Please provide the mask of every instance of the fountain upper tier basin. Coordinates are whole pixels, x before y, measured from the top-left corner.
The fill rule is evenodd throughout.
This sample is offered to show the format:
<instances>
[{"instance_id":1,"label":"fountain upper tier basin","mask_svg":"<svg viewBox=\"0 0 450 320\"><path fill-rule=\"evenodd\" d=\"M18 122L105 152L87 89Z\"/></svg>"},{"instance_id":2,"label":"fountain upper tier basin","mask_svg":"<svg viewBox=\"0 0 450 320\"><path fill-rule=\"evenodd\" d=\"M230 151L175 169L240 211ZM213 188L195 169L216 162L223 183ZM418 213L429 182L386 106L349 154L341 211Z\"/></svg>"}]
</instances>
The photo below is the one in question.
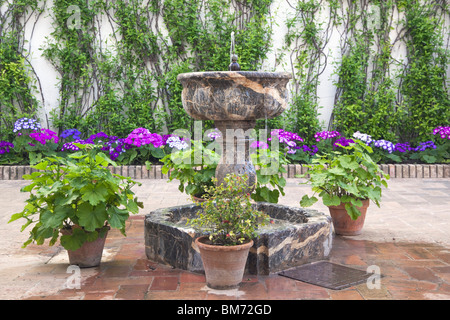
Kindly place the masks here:
<instances>
[{"instance_id":1,"label":"fountain upper tier basin","mask_svg":"<svg viewBox=\"0 0 450 320\"><path fill-rule=\"evenodd\" d=\"M273 73L265 72L243 71L213 71L209 72L196 72L179 74L177 78L183 85L182 98L184 108L189 115L195 119L200 120L246 120L269 119L279 115L287 108L287 90L286 85L292 77L289 73L279 72Z\"/></svg>"}]
</instances>

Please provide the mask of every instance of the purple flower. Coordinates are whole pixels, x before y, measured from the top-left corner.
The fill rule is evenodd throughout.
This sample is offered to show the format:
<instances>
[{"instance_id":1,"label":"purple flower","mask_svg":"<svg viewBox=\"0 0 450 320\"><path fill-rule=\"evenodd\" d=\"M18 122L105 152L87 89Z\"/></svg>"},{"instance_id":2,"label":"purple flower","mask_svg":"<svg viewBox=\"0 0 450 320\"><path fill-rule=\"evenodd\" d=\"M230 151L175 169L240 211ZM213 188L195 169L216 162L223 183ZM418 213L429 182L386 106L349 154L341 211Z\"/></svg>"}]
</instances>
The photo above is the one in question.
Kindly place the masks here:
<instances>
[{"instance_id":1,"label":"purple flower","mask_svg":"<svg viewBox=\"0 0 450 320\"><path fill-rule=\"evenodd\" d=\"M296 153L296 149L289 148L287 152L289 154L295 154Z\"/></svg>"},{"instance_id":2,"label":"purple flower","mask_svg":"<svg viewBox=\"0 0 450 320\"><path fill-rule=\"evenodd\" d=\"M271 131L271 135L273 138L273 136L277 137L280 142L288 144L287 143L294 140L296 140L302 142L304 141L298 134L287 131L280 129L275 129ZM271 141L272 137L267 140Z\"/></svg>"},{"instance_id":3,"label":"purple flower","mask_svg":"<svg viewBox=\"0 0 450 320\"><path fill-rule=\"evenodd\" d=\"M342 135L337 131L323 131L315 134L314 137L316 140L318 142L322 140L330 139Z\"/></svg>"},{"instance_id":4,"label":"purple flower","mask_svg":"<svg viewBox=\"0 0 450 320\"><path fill-rule=\"evenodd\" d=\"M333 150L336 147L347 146L351 143L354 143L355 141L351 139L347 139L344 137L342 137L338 139L333 143Z\"/></svg>"},{"instance_id":5,"label":"purple flower","mask_svg":"<svg viewBox=\"0 0 450 320\"><path fill-rule=\"evenodd\" d=\"M15 133L24 129L28 129L37 131L41 129L41 125L40 124L37 120L24 117L24 118L19 119L15 122L13 132Z\"/></svg>"},{"instance_id":6,"label":"purple flower","mask_svg":"<svg viewBox=\"0 0 450 320\"><path fill-rule=\"evenodd\" d=\"M167 144L167 140L171 137L172 137L172 134L168 134L166 135L162 135L162 141L163 145L166 145Z\"/></svg>"},{"instance_id":7,"label":"purple flower","mask_svg":"<svg viewBox=\"0 0 450 320\"><path fill-rule=\"evenodd\" d=\"M96 134L92 134L89 138L85 140L86 143L91 144L107 142L105 141L109 139L109 138L107 134L103 132L100 132ZM97 140L98 138L98 141L94 141Z\"/></svg>"},{"instance_id":8,"label":"purple flower","mask_svg":"<svg viewBox=\"0 0 450 320\"><path fill-rule=\"evenodd\" d=\"M112 160L116 160L119 156L121 154L125 152L131 147L130 145L129 148L126 148L126 145L127 146L124 141L126 139L115 139L117 140L109 141L107 144L107 145L109 152L110 157Z\"/></svg>"},{"instance_id":9,"label":"purple flower","mask_svg":"<svg viewBox=\"0 0 450 320\"><path fill-rule=\"evenodd\" d=\"M179 150L183 150L188 148L189 146L186 142L180 139L180 137L176 136L171 136L173 137L169 137L166 142L169 144L169 147L178 149Z\"/></svg>"},{"instance_id":10,"label":"purple flower","mask_svg":"<svg viewBox=\"0 0 450 320\"><path fill-rule=\"evenodd\" d=\"M77 141L65 143L61 149L61 151L69 150L72 151L77 151L80 149L73 143L86 144L87 144L87 142L83 140L75 140Z\"/></svg>"},{"instance_id":11,"label":"purple flower","mask_svg":"<svg viewBox=\"0 0 450 320\"><path fill-rule=\"evenodd\" d=\"M61 138L65 138L64 139L69 137L72 136L73 140L79 140L81 135L81 132L76 129L66 129L68 130L64 130L61 134Z\"/></svg>"},{"instance_id":12,"label":"purple flower","mask_svg":"<svg viewBox=\"0 0 450 320\"><path fill-rule=\"evenodd\" d=\"M374 140L374 146L377 147L381 148L385 150L389 153L391 153L394 151L395 147L393 143L389 141L385 140Z\"/></svg>"},{"instance_id":13,"label":"purple flower","mask_svg":"<svg viewBox=\"0 0 450 320\"><path fill-rule=\"evenodd\" d=\"M395 144L394 151L397 151L402 153L407 152L413 150L408 142L406 143L399 143Z\"/></svg>"},{"instance_id":14,"label":"purple flower","mask_svg":"<svg viewBox=\"0 0 450 320\"><path fill-rule=\"evenodd\" d=\"M0 141L0 154L9 153L12 147L13 148L14 148L14 144L6 141Z\"/></svg>"},{"instance_id":15,"label":"purple flower","mask_svg":"<svg viewBox=\"0 0 450 320\"><path fill-rule=\"evenodd\" d=\"M47 129L41 129L40 132L36 131L33 132L29 134L30 137L35 140L39 142L43 145L45 145L47 141L48 142L54 141L53 142L58 144L59 138L55 132Z\"/></svg>"},{"instance_id":16,"label":"purple flower","mask_svg":"<svg viewBox=\"0 0 450 320\"><path fill-rule=\"evenodd\" d=\"M303 152L308 153L310 153L310 155L313 155L317 153L318 151L318 147L316 145L312 145L311 147L306 146L308 145L303 145L301 148Z\"/></svg>"},{"instance_id":17,"label":"purple flower","mask_svg":"<svg viewBox=\"0 0 450 320\"><path fill-rule=\"evenodd\" d=\"M211 140L215 140L221 137L221 135L220 131L216 128L215 130L208 133L207 135Z\"/></svg>"},{"instance_id":18,"label":"purple flower","mask_svg":"<svg viewBox=\"0 0 450 320\"><path fill-rule=\"evenodd\" d=\"M427 148L436 149L436 146L433 141L425 141L427 142L422 142L415 148L411 150L418 151L425 151Z\"/></svg>"},{"instance_id":19,"label":"purple flower","mask_svg":"<svg viewBox=\"0 0 450 320\"><path fill-rule=\"evenodd\" d=\"M156 133L151 133L148 129L142 128L137 128L132 131L127 137L124 142L129 145L139 147L143 145L151 144L156 148L160 147L164 145L162 136Z\"/></svg>"},{"instance_id":20,"label":"purple flower","mask_svg":"<svg viewBox=\"0 0 450 320\"><path fill-rule=\"evenodd\" d=\"M267 141L271 141L273 137L277 138L280 142L286 144L287 148L287 153L291 154L295 154L297 149L299 149L299 147L297 147L297 142L302 142L304 141L298 134L283 130L284 129L275 129L271 131L271 137L267 139L269 140Z\"/></svg>"}]
</instances>

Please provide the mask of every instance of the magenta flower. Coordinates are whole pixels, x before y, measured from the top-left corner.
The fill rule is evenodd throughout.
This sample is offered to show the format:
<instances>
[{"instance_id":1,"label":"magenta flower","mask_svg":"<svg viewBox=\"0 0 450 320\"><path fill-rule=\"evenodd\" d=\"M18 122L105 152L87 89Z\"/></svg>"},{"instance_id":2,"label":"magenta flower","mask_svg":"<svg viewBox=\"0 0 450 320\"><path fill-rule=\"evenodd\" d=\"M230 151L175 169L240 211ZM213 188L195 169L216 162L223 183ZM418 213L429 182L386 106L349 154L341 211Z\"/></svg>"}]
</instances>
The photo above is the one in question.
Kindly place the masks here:
<instances>
[{"instance_id":1,"label":"magenta flower","mask_svg":"<svg viewBox=\"0 0 450 320\"><path fill-rule=\"evenodd\" d=\"M268 144L265 142L259 141L255 141L249 146L252 148L267 149L269 148Z\"/></svg>"},{"instance_id":2,"label":"magenta flower","mask_svg":"<svg viewBox=\"0 0 450 320\"><path fill-rule=\"evenodd\" d=\"M54 141L53 142L58 144L59 138L56 133L50 130L46 129L41 129L39 133L39 131L35 131L29 134L30 137L35 140L39 142L43 145L45 145L47 141L48 142Z\"/></svg>"},{"instance_id":3,"label":"magenta flower","mask_svg":"<svg viewBox=\"0 0 450 320\"><path fill-rule=\"evenodd\" d=\"M433 133L434 135L438 135L443 139L450 139L450 126L439 126L433 129Z\"/></svg>"},{"instance_id":4,"label":"magenta flower","mask_svg":"<svg viewBox=\"0 0 450 320\"><path fill-rule=\"evenodd\" d=\"M143 145L152 144L156 149L164 144L162 136L156 133L151 133L148 129L142 128L137 128L132 131L127 137L124 142L127 144L134 146L139 147Z\"/></svg>"},{"instance_id":5,"label":"magenta flower","mask_svg":"<svg viewBox=\"0 0 450 320\"><path fill-rule=\"evenodd\" d=\"M342 135L337 131L323 131L315 134L314 137L316 140L318 142L322 140L330 139Z\"/></svg>"}]
</instances>

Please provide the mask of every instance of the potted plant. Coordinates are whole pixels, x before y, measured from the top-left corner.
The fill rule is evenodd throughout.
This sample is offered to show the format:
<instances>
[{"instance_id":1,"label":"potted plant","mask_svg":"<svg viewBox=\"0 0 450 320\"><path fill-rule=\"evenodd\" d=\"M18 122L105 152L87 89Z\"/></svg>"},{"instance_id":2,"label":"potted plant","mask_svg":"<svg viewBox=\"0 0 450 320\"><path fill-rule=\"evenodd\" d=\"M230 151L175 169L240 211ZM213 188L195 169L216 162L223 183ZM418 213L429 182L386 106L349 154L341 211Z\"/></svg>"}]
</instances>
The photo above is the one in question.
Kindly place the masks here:
<instances>
[{"instance_id":1,"label":"potted plant","mask_svg":"<svg viewBox=\"0 0 450 320\"><path fill-rule=\"evenodd\" d=\"M313 196L304 195L299 203L303 207L308 207L319 201L314 195L318 194L322 199L324 205L328 206L336 234L343 235L359 235L363 226L367 208L371 199L379 208L382 191L381 186L387 187L387 182L389 175L383 173L379 167L370 156L372 149L361 141L358 140L335 145L340 146L339 150L334 150L328 154L317 156L312 165L308 165L309 171L300 177L309 177L305 183L312 185Z\"/></svg>"},{"instance_id":2,"label":"potted plant","mask_svg":"<svg viewBox=\"0 0 450 320\"><path fill-rule=\"evenodd\" d=\"M188 223L207 235L196 238L195 243L199 249L205 272L207 285L211 288L218 289L236 288L242 280L249 251L253 244L253 239L259 225L264 225L269 221L269 217L261 212L253 209L249 194L243 192L247 187L247 175L228 174L224 179L224 183L207 188L207 195L205 201L201 203L202 210L198 212L196 218L188 220ZM216 179L212 179L215 184Z\"/></svg>"},{"instance_id":3,"label":"potted plant","mask_svg":"<svg viewBox=\"0 0 450 320\"><path fill-rule=\"evenodd\" d=\"M139 207L143 207L131 189L137 183L129 178L114 174L106 167L110 164L115 165L113 161L98 148L94 145L75 143L80 150L65 157L54 156L45 158L32 167L39 170L23 177L32 181L30 184L22 188L21 192L31 192L22 212L14 214L9 222L22 218L26 219L26 223L22 227L21 231L33 223L34 225L29 238L22 246L25 247L32 242L41 245L49 238L49 245L54 245L60 237L60 242L63 247L68 250L70 264L76 264L82 267L89 267L99 265L107 232L111 228L118 228L125 235L125 223L130 213L138 213ZM90 253L91 248L94 252Z\"/></svg>"},{"instance_id":4,"label":"potted plant","mask_svg":"<svg viewBox=\"0 0 450 320\"><path fill-rule=\"evenodd\" d=\"M186 192L196 203L202 200L207 189L213 186L212 178L214 177L217 164L221 156L212 150L205 147L201 141L192 141L192 147L184 149L176 149L171 153L167 155L162 159L160 161L164 163L162 170L162 174L168 174L170 171L169 182L175 179L179 181L178 189L182 192Z\"/></svg>"},{"instance_id":5,"label":"potted plant","mask_svg":"<svg viewBox=\"0 0 450 320\"><path fill-rule=\"evenodd\" d=\"M217 165L220 159L220 154L209 146L205 146L203 141L199 141L191 140L191 147L182 149L176 149L159 161L163 162L162 173L167 175L170 171L169 181L178 180L179 184L178 188L180 192L184 192L190 196L194 202L199 202L204 201L208 191L214 184L212 180L215 176ZM277 150L273 151L255 147L253 151L250 155L256 170L257 178L256 188L251 195L252 200L277 203L280 195L284 195L284 188L287 180L281 175L287 171L282 166L288 163L283 153Z\"/></svg>"}]
</instances>

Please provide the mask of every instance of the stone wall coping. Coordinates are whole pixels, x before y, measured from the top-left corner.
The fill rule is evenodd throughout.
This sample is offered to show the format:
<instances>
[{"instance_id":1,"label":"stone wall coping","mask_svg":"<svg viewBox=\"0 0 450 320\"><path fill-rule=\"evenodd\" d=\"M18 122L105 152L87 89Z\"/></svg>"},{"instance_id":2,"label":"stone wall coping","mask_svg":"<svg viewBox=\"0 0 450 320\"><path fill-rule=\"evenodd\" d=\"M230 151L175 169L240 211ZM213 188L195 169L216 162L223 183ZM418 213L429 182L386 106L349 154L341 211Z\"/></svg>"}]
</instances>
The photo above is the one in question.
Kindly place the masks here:
<instances>
[{"instance_id":1,"label":"stone wall coping","mask_svg":"<svg viewBox=\"0 0 450 320\"><path fill-rule=\"evenodd\" d=\"M450 164L379 164L380 167L383 172L390 175L391 179L402 178L450 178ZM154 165L148 170L145 165L129 165L125 166L109 167L111 172L127 176L133 179L168 179L170 174L162 174L162 165ZM22 176L38 170L36 170L27 165L5 165L0 167L0 180L23 180ZM297 164L289 164L284 166L287 172L282 174L284 178L294 178L300 174L306 173L308 169L305 165Z\"/></svg>"}]
</instances>

